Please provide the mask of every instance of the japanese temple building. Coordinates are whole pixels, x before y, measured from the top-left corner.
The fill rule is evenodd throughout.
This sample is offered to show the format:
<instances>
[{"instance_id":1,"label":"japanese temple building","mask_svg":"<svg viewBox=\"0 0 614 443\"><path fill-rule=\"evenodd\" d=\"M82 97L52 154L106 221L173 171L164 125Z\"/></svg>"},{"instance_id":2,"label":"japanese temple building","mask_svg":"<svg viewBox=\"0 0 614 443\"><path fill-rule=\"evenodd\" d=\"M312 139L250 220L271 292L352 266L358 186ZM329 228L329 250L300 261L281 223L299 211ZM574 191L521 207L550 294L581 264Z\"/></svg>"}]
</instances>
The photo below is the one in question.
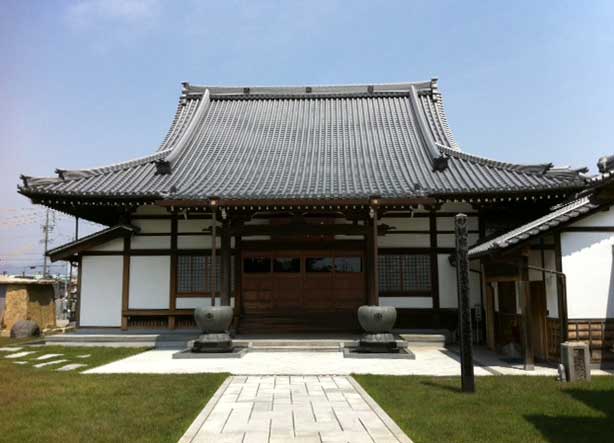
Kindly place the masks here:
<instances>
[{"instance_id":1,"label":"japanese temple building","mask_svg":"<svg viewBox=\"0 0 614 443\"><path fill-rule=\"evenodd\" d=\"M235 306L235 329L240 332L356 331L356 309L365 303L398 307L397 328L455 330L457 322L456 275L450 257L454 250L454 216L461 211L469 216L470 244L476 245L551 213L551 209L593 189L595 179L588 177L586 169L557 168L549 164L524 165L501 162L466 153L457 144L448 125L437 80L417 83L370 85L283 87L213 87L184 84L174 119L160 147L149 156L92 169L56 170L56 177L23 177L19 191L36 203L108 226L103 230L50 251L51 259L78 261L80 276L79 324L84 327L177 328L193 327L192 309L210 303ZM539 310L543 325L543 347L534 347L537 357L546 357L559 345L564 315L561 278L525 267L548 268L561 273L559 231L538 240L532 237L514 257L514 278L499 282L493 244L472 252L471 295L476 340L486 340L493 348L509 341L522 342L517 329L523 313L515 299L526 289L541 294L532 314ZM506 284L524 279L531 285ZM502 315L509 307L511 316Z\"/></svg>"}]
</instances>

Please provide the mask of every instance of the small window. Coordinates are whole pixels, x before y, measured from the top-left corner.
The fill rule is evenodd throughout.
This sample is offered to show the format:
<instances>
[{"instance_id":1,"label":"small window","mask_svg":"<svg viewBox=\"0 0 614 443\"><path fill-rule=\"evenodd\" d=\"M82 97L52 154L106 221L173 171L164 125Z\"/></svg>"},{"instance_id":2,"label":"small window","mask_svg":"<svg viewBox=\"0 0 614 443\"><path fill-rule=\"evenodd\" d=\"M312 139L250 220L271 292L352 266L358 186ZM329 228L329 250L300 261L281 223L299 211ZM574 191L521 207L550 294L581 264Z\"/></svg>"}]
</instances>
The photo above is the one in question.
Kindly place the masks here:
<instances>
[{"instance_id":1,"label":"small window","mask_svg":"<svg viewBox=\"0 0 614 443\"><path fill-rule=\"evenodd\" d=\"M332 272L333 266L333 257L311 257L306 259L306 272L319 272L321 273Z\"/></svg>"},{"instance_id":2,"label":"small window","mask_svg":"<svg viewBox=\"0 0 614 443\"><path fill-rule=\"evenodd\" d=\"M177 293L206 293L210 291L211 283L211 256L197 256L179 255L177 261ZM216 290L219 291L221 287L221 267L220 260L216 260Z\"/></svg>"},{"instance_id":3,"label":"small window","mask_svg":"<svg viewBox=\"0 0 614 443\"><path fill-rule=\"evenodd\" d=\"M431 290L431 263L429 255L393 255L383 254L378 257L379 289L380 293L399 294L415 292L427 292Z\"/></svg>"},{"instance_id":4,"label":"small window","mask_svg":"<svg viewBox=\"0 0 614 443\"><path fill-rule=\"evenodd\" d=\"M361 257L335 257L334 261L335 263L335 272L344 273L358 273L362 272L362 261Z\"/></svg>"},{"instance_id":5,"label":"small window","mask_svg":"<svg viewBox=\"0 0 614 443\"><path fill-rule=\"evenodd\" d=\"M283 273L300 273L300 258L290 257L275 257L273 263L273 268L274 272Z\"/></svg>"},{"instance_id":6,"label":"small window","mask_svg":"<svg viewBox=\"0 0 614 443\"><path fill-rule=\"evenodd\" d=\"M248 257L243 259L243 271L246 273L266 273L270 272L271 268L271 259L268 257Z\"/></svg>"}]
</instances>

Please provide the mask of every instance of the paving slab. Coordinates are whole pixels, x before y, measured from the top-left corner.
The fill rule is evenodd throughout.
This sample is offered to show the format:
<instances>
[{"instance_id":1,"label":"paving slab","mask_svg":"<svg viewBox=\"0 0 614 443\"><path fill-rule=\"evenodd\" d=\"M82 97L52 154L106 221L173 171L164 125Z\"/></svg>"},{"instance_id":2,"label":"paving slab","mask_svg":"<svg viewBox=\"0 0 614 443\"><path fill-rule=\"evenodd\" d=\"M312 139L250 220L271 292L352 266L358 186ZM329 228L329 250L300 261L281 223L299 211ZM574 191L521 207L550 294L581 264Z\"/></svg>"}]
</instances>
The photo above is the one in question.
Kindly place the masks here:
<instances>
[{"instance_id":1,"label":"paving slab","mask_svg":"<svg viewBox=\"0 0 614 443\"><path fill-rule=\"evenodd\" d=\"M85 364L79 364L73 363L75 364L71 364L65 365L55 370L60 371L69 371L88 366Z\"/></svg>"},{"instance_id":2,"label":"paving slab","mask_svg":"<svg viewBox=\"0 0 614 443\"><path fill-rule=\"evenodd\" d=\"M5 358L12 359L19 358L36 353L38 351L21 351L23 352L19 352L11 354L5 356Z\"/></svg>"},{"instance_id":3,"label":"paving slab","mask_svg":"<svg viewBox=\"0 0 614 443\"><path fill-rule=\"evenodd\" d=\"M33 360L47 360L52 358L57 357L63 356L63 354L44 354L44 355L37 357Z\"/></svg>"},{"instance_id":4,"label":"paving slab","mask_svg":"<svg viewBox=\"0 0 614 443\"><path fill-rule=\"evenodd\" d=\"M258 443L262 442L315 443L331 442L411 443L410 439L361 387L350 376L321 376L315 377L293 376L231 376L225 381L179 441L179 443L224 442ZM352 404L360 406L353 408Z\"/></svg>"},{"instance_id":5,"label":"paving slab","mask_svg":"<svg viewBox=\"0 0 614 443\"><path fill-rule=\"evenodd\" d=\"M20 349L24 349L21 347L0 347L0 352L16 352L22 350Z\"/></svg>"},{"instance_id":6,"label":"paving slab","mask_svg":"<svg viewBox=\"0 0 614 443\"><path fill-rule=\"evenodd\" d=\"M54 365L62 363L69 361L65 359L60 359L58 360L48 361L46 362L33 365L36 368L40 368L52 365Z\"/></svg>"}]
</instances>

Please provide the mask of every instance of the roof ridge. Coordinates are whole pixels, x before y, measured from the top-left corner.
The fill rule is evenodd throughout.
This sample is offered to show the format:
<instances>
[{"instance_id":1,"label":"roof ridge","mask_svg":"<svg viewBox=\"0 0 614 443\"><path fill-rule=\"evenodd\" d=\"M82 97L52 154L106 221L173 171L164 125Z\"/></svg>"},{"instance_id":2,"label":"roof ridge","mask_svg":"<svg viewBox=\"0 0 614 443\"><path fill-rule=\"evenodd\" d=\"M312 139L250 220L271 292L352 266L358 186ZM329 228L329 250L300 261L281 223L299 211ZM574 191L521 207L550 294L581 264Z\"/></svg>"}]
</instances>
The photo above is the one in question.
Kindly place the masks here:
<instances>
[{"instance_id":1,"label":"roof ridge","mask_svg":"<svg viewBox=\"0 0 614 443\"><path fill-rule=\"evenodd\" d=\"M401 91L408 92L413 87L421 91L427 90L432 92L437 90L437 79L428 81L391 83L367 83L347 84L321 85L255 86L228 86L220 85L216 86L210 85L192 85L187 82L183 83L183 93L186 97L191 94L202 94L209 89L211 96L222 95L242 95L255 94L278 95L305 95L321 93L334 94L389 92Z\"/></svg>"}]
</instances>

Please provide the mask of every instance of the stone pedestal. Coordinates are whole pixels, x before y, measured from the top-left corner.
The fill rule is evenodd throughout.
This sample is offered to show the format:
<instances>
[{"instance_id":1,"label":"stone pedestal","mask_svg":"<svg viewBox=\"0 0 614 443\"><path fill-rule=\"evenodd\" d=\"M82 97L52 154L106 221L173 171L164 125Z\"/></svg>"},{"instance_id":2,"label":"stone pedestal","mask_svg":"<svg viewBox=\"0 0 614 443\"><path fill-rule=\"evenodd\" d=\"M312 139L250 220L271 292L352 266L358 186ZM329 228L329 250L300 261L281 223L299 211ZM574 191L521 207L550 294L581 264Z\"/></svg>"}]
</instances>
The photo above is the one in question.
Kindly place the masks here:
<instances>
[{"instance_id":1,"label":"stone pedestal","mask_svg":"<svg viewBox=\"0 0 614 443\"><path fill-rule=\"evenodd\" d=\"M359 342L359 347L358 345L359 352L378 353L395 353L400 352L393 334L389 333L368 333L363 335Z\"/></svg>"},{"instance_id":2,"label":"stone pedestal","mask_svg":"<svg viewBox=\"0 0 614 443\"><path fill-rule=\"evenodd\" d=\"M192 352L203 353L213 353L232 352L233 348L231 339L228 333L206 333L201 335L195 340L188 345Z\"/></svg>"}]
</instances>

